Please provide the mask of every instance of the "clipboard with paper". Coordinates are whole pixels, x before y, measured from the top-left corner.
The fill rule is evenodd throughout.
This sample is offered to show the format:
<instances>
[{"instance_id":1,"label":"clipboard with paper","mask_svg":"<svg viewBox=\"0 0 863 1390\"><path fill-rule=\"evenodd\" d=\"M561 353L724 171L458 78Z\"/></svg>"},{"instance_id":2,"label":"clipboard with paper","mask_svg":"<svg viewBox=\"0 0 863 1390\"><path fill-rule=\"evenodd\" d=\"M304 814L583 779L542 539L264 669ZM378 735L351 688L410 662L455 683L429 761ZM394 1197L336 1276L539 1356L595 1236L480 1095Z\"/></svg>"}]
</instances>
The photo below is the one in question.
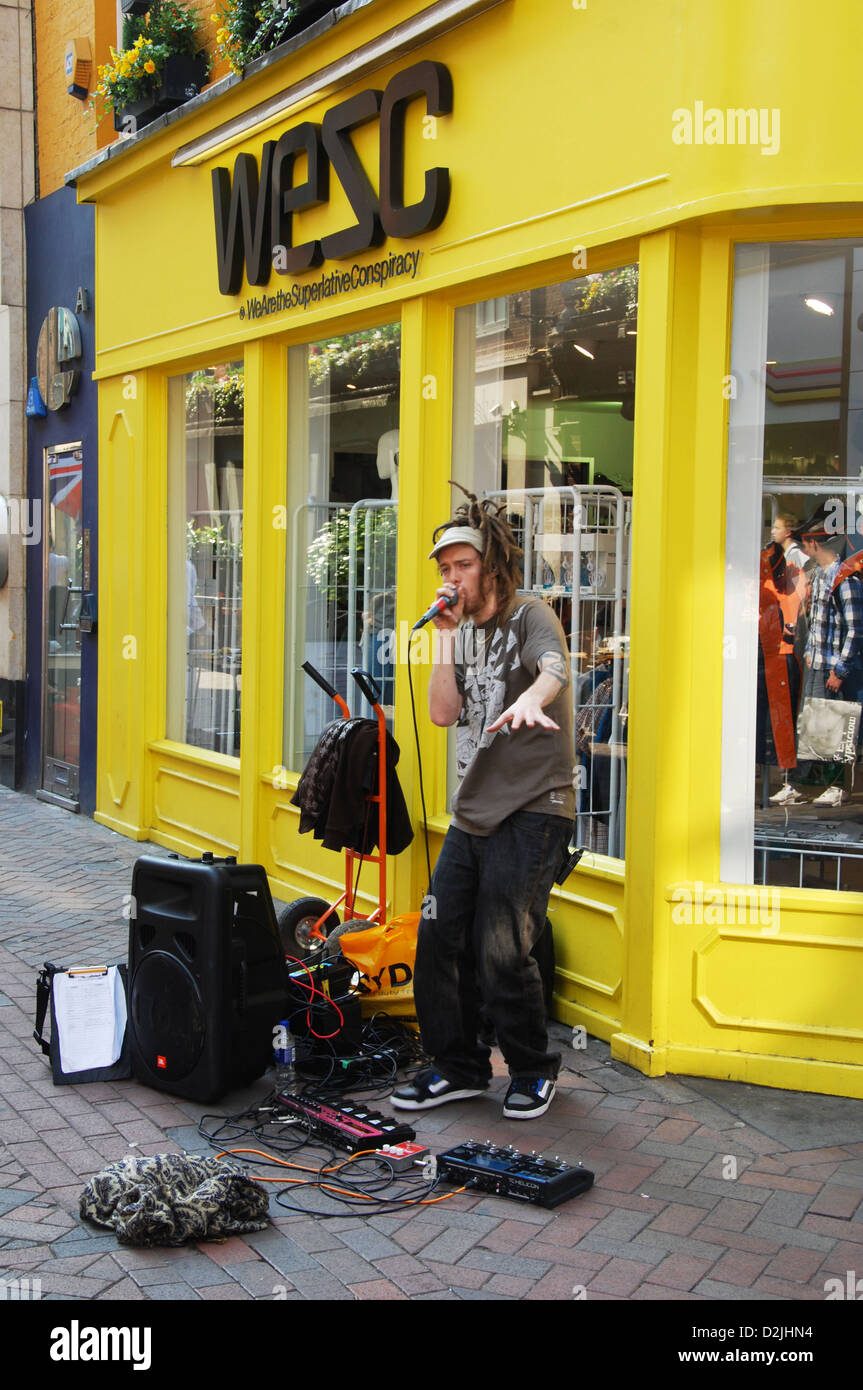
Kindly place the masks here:
<instances>
[{"instance_id":1,"label":"clipboard with paper","mask_svg":"<svg viewBox=\"0 0 863 1390\"><path fill-rule=\"evenodd\" d=\"M37 980L36 1023L34 1037L50 1060L54 1084L77 1084L89 1081L120 1079L131 1076L127 1024L127 973L125 965L102 965L64 968L46 962ZM50 1005L50 1039L46 1040L42 1034Z\"/></svg>"}]
</instances>

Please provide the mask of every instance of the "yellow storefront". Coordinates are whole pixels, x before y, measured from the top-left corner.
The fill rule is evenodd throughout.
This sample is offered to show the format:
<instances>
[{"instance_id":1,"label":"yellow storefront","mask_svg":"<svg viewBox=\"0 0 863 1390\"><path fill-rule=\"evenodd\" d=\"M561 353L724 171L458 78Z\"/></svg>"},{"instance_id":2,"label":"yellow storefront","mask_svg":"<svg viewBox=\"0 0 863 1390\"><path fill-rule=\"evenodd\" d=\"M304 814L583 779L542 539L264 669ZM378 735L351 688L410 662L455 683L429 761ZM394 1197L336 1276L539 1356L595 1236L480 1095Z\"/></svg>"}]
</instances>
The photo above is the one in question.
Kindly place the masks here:
<instances>
[{"instance_id":1,"label":"yellow storefront","mask_svg":"<svg viewBox=\"0 0 863 1390\"><path fill-rule=\"evenodd\" d=\"M418 908L427 883L404 637L435 589L428 539L453 506L449 477L505 498L530 535L528 587L545 592L572 627L576 695L583 706L607 680L611 730L590 716L576 765L588 855L551 903L558 962L556 1016L609 1041L614 1055L653 1076L671 1071L863 1096L863 881L856 880L853 785L839 810L812 809L818 773L801 794L806 814L770 802L790 770L758 731L759 554L778 511L823 505L833 478L844 500L853 497L860 353L856 347L863 204L854 122L863 13L849 0L819 13L815 62L811 6L732 4L681 9L673 0L572 4L565 0L373 0L301 48L75 172L79 200L96 203L97 376L100 396L99 822L193 856L207 849L264 864L277 897L338 894L343 862L300 834L290 797L326 710L296 672L304 658L342 672L389 628L395 642L383 669L416 840L390 867L390 912ZM447 823L448 737L419 719L433 858ZM273 199L295 190L279 218L259 195L267 178ZM413 667L421 707L429 666Z\"/></svg>"}]
</instances>

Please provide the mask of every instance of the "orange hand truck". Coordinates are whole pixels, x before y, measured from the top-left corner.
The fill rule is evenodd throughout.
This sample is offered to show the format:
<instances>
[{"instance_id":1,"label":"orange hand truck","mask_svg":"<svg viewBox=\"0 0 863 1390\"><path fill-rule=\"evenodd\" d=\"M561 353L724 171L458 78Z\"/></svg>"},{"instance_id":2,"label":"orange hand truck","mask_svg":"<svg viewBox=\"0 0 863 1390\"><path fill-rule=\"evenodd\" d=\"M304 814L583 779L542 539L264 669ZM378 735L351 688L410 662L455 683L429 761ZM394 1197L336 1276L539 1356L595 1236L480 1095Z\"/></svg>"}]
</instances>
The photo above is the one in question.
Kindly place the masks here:
<instances>
[{"instance_id":1,"label":"orange hand truck","mask_svg":"<svg viewBox=\"0 0 863 1390\"><path fill-rule=\"evenodd\" d=\"M318 897L301 897L282 909L277 917L283 948L289 956L316 954L322 950L329 935L341 925L337 909L344 905L344 921L358 927L360 923L386 925L387 808L386 803L386 718L380 703L380 691L374 677L360 667L353 667L350 673L361 693L372 707L377 721L378 778L376 791L367 797L370 815L376 804L378 817L378 851L374 854L363 854L352 849L345 849L345 891L331 904ZM378 864L378 906L368 915L356 912L356 896L360 870L364 862ZM301 668L337 705L345 721L352 716L347 702L310 662L304 662Z\"/></svg>"}]
</instances>

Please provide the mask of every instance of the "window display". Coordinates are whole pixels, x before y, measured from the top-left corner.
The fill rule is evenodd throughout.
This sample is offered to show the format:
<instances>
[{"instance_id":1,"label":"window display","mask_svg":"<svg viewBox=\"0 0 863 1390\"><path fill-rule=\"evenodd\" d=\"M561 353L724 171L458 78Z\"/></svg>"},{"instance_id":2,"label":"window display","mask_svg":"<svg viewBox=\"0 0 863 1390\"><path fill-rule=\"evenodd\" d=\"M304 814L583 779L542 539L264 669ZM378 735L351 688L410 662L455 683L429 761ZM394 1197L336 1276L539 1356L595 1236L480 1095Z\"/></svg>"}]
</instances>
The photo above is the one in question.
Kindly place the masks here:
<instances>
[{"instance_id":1,"label":"window display","mask_svg":"<svg viewBox=\"0 0 863 1390\"><path fill-rule=\"evenodd\" d=\"M456 312L453 451L455 480L501 504L522 548L523 593L541 595L557 613L570 641L575 731L574 754L579 843L596 852L624 857L628 703L628 620L638 268L629 266L465 307ZM451 796L457 782L452 734L448 788Z\"/></svg>"},{"instance_id":2,"label":"window display","mask_svg":"<svg viewBox=\"0 0 863 1390\"><path fill-rule=\"evenodd\" d=\"M399 446L400 326L393 324L293 348L289 351L288 529L285 739L285 767L301 770L325 725L333 718L333 702L297 668L308 660L349 703L355 714L370 714L369 705L359 702L348 672L358 664L374 676L392 727L396 656L395 605Z\"/></svg>"},{"instance_id":3,"label":"window display","mask_svg":"<svg viewBox=\"0 0 863 1390\"><path fill-rule=\"evenodd\" d=\"M243 452L244 384L243 363L237 362L201 370L169 380L168 559L168 664L167 736L180 742L234 756L240 753L243 514Z\"/></svg>"},{"instance_id":4,"label":"window display","mask_svg":"<svg viewBox=\"0 0 863 1390\"><path fill-rule=\"evenodd\" d=\"M739 247L736 255L734 321L730 389L726 651L725 726L723 757L723 877L743 882L859 890L863 885L863 784L857 779L863 702L863 498L863 403L860 392L863 369L863 248L845 241ZM747 712L739 714L743 690Z\"/></svg>"}]
</instances>

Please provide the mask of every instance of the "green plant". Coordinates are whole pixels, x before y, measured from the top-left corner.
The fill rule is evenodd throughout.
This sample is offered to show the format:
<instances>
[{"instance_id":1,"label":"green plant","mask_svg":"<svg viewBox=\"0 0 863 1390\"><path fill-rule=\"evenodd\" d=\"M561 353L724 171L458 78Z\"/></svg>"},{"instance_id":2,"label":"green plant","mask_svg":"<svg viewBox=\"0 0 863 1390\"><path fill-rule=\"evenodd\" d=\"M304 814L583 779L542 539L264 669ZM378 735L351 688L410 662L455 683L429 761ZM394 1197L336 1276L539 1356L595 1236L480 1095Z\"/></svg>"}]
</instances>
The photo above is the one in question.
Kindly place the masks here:
<instances>
[{"instance_id":1,"label":"green plant","mask_svg":"<svg viewBox=\"0 0 863 1390\"><path fill-rule=\"evenodd\" d=\"M186 419L190 420L199 413L204 402L212 402L212 417L214 425L221 425L242 423L244 404L244 376L241 370L219 379L214 378L207 370L192 373L186 392Z\"/></svg>"},{"instance_id":2,"label":"green plant","mask_svg":"<svg viewBox=\"0 0 863 1390\"><path fill-rule=\"evenodd\" d=\"M587 275L572 283L573 292L572 307L580 311L589 312L607 311L618 313L622 318L634 315L638 301L638 266L631 265L614 270Z\"/></svg>"},{"instance_id":3,"label":"green plant","mask_svg":"<svg viewBox=\"0 0 863 1390\"><path fill-rule=\"evenodd\" d=\"M154 0L146 16L127 16L124 20L122 39L124 51L130 49L141 35L150 39L154 46L164 46L172 53L193 55L198 50L197 35L198 20L196 15L174 0Z\"/></svg>"},{"instance_id":4,"label":"green plant","mask_svg":"<svg viewBox=\"0 0 863 1390\"><path fill-rule=\"evenodd\" d=\"M164 65L167 59L175 55L193 56L197 51L197 16L175 0L155 0L146 18L130 18L125 21L123 33L124 48L119 54L111 47L111 62L98 67L98 82L89 103L100 120L110 111L120 112L134 103L153 97L161 85Z\"/></svg>"},{"instance_id":5,"label":"green plant","mask_svg":"<svg viewBox=\"0 0 863 1390\"><path fill-rule=\"evenodd\" d=\"M329 602L344 605L347 599L350 574L350 508L341 508L322 527L309 546L306 570L308 576ZM397 507L374 508L371 513L369 562L372 571L367 577L370 587L377 591L393 588L396 580ZM365 516L355 513L356 575L358 587L362 587L367 559L365 551L366 537Z\"/></svg>"},{"instance_id":6,"label":"green plant","mask_svg":"<svg viewBox=\"0 0 863 1390\"><path fill-rule=\"evenodd\" d=\"M234 0L222 0L219 10L210 17L219 25L216 37L216 50L218 57L225 59L233 72L237 73L282 42L298 12L295 0Z\"/></svg>"},{"instance_id":7,"label":"green plant","mask_svg":"<svg viewBox=\"0 0 863 1390\"><path fill-rule=\"evenodd\" d=\"M190 559L203 555L208 559L241 559L243 552L243 539L230 539L226 534L224 525L196 526L191 518L187 522L186 541L187 554Z\"/></svg>"},{"instance_id":8,"label":"green plant","mask_svg":"<svg viewBox=\"0 0 863 1390\"><path fill-rule=\"evenodd\" d=\"M333 341L315 344L310 348L308 363L310 385L314 388L338 374L347 378L355 385L363 384L362 378L375 368L391 369L395 378L399 374L400 324L389 324L375 330L346 334Z\"/></svg>"}]
</instances>

